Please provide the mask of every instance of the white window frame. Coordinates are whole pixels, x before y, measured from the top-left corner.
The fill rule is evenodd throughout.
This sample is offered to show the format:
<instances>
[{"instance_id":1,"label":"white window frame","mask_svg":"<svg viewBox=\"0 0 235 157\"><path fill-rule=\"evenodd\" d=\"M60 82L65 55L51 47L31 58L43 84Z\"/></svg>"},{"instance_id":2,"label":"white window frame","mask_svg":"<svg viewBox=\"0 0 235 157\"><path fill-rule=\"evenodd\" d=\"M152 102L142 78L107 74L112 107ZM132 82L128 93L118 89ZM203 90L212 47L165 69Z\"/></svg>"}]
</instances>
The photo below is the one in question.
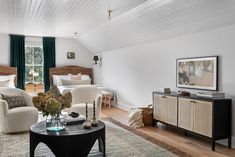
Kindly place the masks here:
<instances>
[{"instance_id":1,"label":"white window frame","mask_svg":"<svg viewBox=\"0 0 235 157\"><path fill-rule=\"evenodd\" d=\"M40 66L44 67L44 59L43 50L43 46L42 45L34 44L25 44L25 50L27 46L28 47L31 47L33 51L32 54L33 52L33 57L34 55L34 48L32 47L41 47L42 51L42 63L40 64L34 64L34 57L32 58L32 62L33 64L26 64L25 62L25 66L32 67L33 67L33 71L34 71L34 67L36 66ZM29 83L37 84L40 82L35 82L34 75L33 78L33 82L25 82L26 84ZM44 79L44 74L42 74L42 82L40 83L43 83ZM25 76L26 78L26 73Z\"/></svg>"}]
</instances>

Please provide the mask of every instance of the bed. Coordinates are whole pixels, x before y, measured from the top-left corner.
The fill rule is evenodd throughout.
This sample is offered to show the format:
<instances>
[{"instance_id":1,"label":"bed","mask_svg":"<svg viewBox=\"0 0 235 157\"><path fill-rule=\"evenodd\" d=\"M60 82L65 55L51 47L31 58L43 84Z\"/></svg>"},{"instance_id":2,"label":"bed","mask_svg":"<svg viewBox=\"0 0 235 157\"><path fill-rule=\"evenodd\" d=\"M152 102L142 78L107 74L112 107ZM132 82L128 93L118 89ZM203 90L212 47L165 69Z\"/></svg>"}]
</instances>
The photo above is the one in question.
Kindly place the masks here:
<instances>
[{"instance_id":1,"label":"bed","mask_svg":"<svg viewBox=\"0 0 235 157\"><path fill-rule=\"evenodd\" d=\"M12 67L8 66L0 65L0 87L8 87L15 88L17 83L17 69L16 67Z\"/></svg>"},{"instance_id":2,"label":"bed","mask_svg":"<svg viewBox=\"0 0 235 157\"><path fill-rule=\"evenodd\" d=\"M51 86L57 86L61 93L64 93L69 92L73 89L80 86L93 86L97 87L101 91L105 91L111 94L112 96L112 105L116 105L117 103L117 98L116 94L112 89L102 86L95 84L93 84L93 72L92 68L87 68L79 66L64 66L60 67L56 67L50 68L49 72L50 78L50 82ZM76 75L78 74L81 73L83 77L84 76L84 82L83 80L82 84L72 84L72 83L64 85L63 83L59 83L59 79L70 79L66 77L69 74ZM86 81L85 80L89 80L88 82ZM81 78L83 78L82 76Z\"/></svg>"}]
</instances>

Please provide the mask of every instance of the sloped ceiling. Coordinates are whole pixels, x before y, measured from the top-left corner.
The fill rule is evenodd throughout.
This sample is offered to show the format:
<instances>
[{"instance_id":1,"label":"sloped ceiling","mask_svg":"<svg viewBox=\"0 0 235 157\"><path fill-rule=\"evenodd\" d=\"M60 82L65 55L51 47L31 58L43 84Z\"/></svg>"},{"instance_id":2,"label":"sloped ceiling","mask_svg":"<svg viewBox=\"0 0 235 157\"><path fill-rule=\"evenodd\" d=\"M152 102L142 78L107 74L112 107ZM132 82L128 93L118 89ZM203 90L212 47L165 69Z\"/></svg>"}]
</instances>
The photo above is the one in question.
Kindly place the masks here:
<instances>
[{"instance_id":1,"label":"sloped ceiling","mask_svg":"<svg viewBox=\"0 0 235 157\"><path fill-rule=\"evenodd\" d=\"M132 45L159 40L182 35L218 28L224 26L230 25L235 23L235 0L0 0L0 33L15 34L20 34L38 36L45 36L68 37L72 38L74 32L78 32L78 41L86 47L90 52L97 53L130 46ZM108 8L113 10L111 15L112 19L108 21L107 12Z\"/></svg>"},{"instance_id":2,"label":"sloped ceiling","mask_svg":"<svg viewBox=\"0 0 235 157\"><path fill-rule=\"evenodd\" d=\"M74 32L78 32L78 35L81 35L90 31L101 25L106 23L109 21L108 18L107 10L111 9L113 10L112 17L114 18L137 6L148 0L0 0L0 33L15 34L19 34L41 36L71 37L73 37Z\"/></svg>"},{"instance_id":3,"label":"sloped ceiling","mask_svg":"<svg viewBox=\"0 0 235 157\"><path fill-rule=\"evenodd\" d=\"M224 26L230 25L235 23L235 0L150 0L132 9L118 17L103 25L102 25L88 33L82 35L79 40L90 52L97 53L125 47L141 43L164 39L177 36L218 28Z\"/></svg>"}]
</instances>

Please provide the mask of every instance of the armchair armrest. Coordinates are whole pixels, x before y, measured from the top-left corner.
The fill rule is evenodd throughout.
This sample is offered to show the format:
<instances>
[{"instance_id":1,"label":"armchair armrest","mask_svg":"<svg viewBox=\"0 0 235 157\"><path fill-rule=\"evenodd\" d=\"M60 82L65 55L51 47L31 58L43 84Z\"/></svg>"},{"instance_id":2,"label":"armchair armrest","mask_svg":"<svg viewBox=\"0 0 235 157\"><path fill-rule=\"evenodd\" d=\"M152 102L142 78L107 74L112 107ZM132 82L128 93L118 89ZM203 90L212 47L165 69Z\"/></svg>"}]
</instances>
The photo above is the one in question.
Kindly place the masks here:
<instances>
[{"instance_id":1,"label":"armchair armrest","mask_svg":"<svg viewBox=\"0 0 235 157\"><path fill-rule=\"evenodd\" d=\"M34 106L32 100L32 96L25 92L23 93L24 95L25 101L27 106Z\"/></svg>"},{"instance_id":2,"label":"armchair armrest","mask_svg":"<svg viewBox=\"0 0 235 157\"><path fill-rule=\"evenodd\" d=\"M96 105L96 106L100 108L101 107L102 99L102 94L101 96L100 94L96 96L96 101L95 99Z\"/></svg>"},{"instance_id":3,"label":"armchair armrest","mask_svg":"<svg viewBox=\"0 0 235 157\"><path fill-rule=\"evenodd\" d=\"M97 117L99 120L99 115L101 110L102 102L102 95L98 94L96 97L95 103L96 103L97 108L98 112L96 113L98 113Z\"/></svg>"},{"instance_id":4,"label":"armchair armrest","mask_svg":"<svg viewBox=\"0 0 235 157\"><path fill-rule=\"evenodd\" d=\"M7 102L5 100L1 100L0 98L0 116L3 115L3 116L8 113L8 109L9 110Z\"/></svg>"}]
</instances>

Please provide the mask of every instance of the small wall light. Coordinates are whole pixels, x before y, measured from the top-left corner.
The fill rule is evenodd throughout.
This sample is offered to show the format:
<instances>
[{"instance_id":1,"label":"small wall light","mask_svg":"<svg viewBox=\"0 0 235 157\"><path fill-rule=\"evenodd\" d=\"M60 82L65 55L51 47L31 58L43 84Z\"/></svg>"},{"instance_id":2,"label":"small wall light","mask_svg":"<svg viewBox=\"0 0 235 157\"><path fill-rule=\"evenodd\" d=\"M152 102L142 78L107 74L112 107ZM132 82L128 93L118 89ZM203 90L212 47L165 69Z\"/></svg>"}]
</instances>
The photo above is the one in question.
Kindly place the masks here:
<instances>
[{"instance_id":1,"label":"small wall light","mask_svg":"<svg viewBox=\"0 0 235 157\"><path fill-rule=\"evenodd\" d=\"M95 65L99 63L99 56L95 55L93 58L93 62Z\"/></svg>"},{"instance_id":2,"label":"small wall light","mask_svg":"<svg viewBox=\"0 0 235 157\"><path fill-rule=\"evenodd\" d=\"M76 32L74 32L74 39L78 39L77 38L78 33Z\"/></svg>"}]
</instances>

